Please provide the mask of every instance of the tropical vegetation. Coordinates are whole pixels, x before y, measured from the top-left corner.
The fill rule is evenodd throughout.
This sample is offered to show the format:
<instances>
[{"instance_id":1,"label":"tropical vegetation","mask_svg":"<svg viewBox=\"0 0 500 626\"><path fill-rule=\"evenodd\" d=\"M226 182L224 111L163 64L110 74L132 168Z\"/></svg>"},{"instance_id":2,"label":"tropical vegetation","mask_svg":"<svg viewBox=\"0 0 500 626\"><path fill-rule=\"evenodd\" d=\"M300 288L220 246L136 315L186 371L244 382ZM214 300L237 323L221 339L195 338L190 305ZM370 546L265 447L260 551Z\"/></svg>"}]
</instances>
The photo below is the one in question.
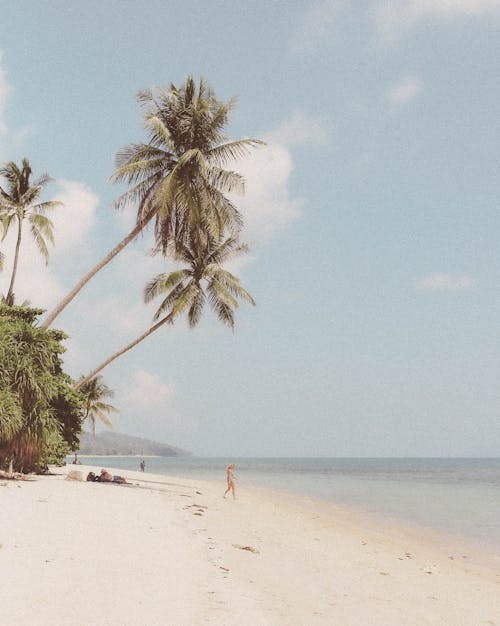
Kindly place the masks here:
<instances>
[{"instance_id":1,"label":"tropical vegetation","mask_svg":"<svg viewBox=\"0 0 500 626\"><path fill-rule=\"evenodd\" d=\"M236 254L246 251L246 246L239 244L236 238L228 238L220 242L205 232L203 244L200 242L201 236L186 242L183 247L177 251L176 259L181 259L189 266L172 272L159 274L150 281L143 292L146 304L161 295L163 299L154 316L154 320L159 320L138 337L116 352L108 358L78 383L77 388L83 389L96 375L112 362L137 345L165 324L173 324L176 318L182 314L186 314L189 326L193 328L200 320L203 309L207 300L215 312L219 320L234 329L234 312L238 306L238 298L255 305L253 298L242 286L238 278L224 268L222 264Z\"/></svg>"},{"instance_id":2,"label":"tropical vegetation","mask_svg":"<svg viewBox=\"0 0 500 626\"><path fill-rule=\"evenodd\" d=\"M73 381L62 370L61 356L65 350L61 342L66 336L60 331L42 329L36 326L37 319L44 312L40 309L1 305L0 310L0 422L0 467L6 468L10 465L17 471L39 471L45 469L49 463L61 463L70 449L77 446L84 409L84 397L74 388Z\"/></svg>"},{"instance_id":3,"label":"tropical vegetation","mask_svg":"<svg viewBox=\"0 0 500 626\"><path fill-rule=\"evenodd\" d=\"M96 423L99 419L106 427L111 428L112 424L108 414L119 411L111 404L104 402L104 399L114 397L114 391L107 386L103 381L102 376L96 376L85 382L77 383L77 386L85 399L85 410L83 418L84 422L88 420L91 425L92 432L95 436L96 428Z\"/></svg>"},{"instance_id":4,"label":"tropical vegetation","mask_svg":"<svg viewBox=\"0 0 500 626\"><path fill-rule=\"evenodd\" d=\"M53 225L50 219L45 216L46 211L62 204L58 201L48 201L40 202L40 197L45 187L52 180L46 173L34 181L31 180L32 170L29 162L25 157L20 167L13 162L9 162L0 169L0 180L5 180L4 187L0 186L0 221L3 231L2 241L4 240L11 228L15 226L17 231L16 243L10 282L5 298L6 304L14 304L14 286L17 273L22 239L24 222L28 221L30 226L31 234L43 258L47 264L49 256L47 242L54 243L53 232ZM0 271L4 259L0 256Z\"/></svg>"},{"instance_id":5,"label":"tropical vegetation","mask_svg":"<svg viewBox=\"0 0 500 626\"><path fill-rule=\"evenodd\" d=\"M155 218L156 244L165 252L173 244L174 248L181 250L191 236L194 228L205 230L219 240L225 232L237 235L242 225L242 219L238 210L227 197L227 193L244 193L244 181L241 175L223 167L247 154L252 147L262 144L260 140L250 139L228 141L224 131L235 103L234 98L225 103L218 100L212 88L202 79L197 87L193 77L188 77L185 83L179 88L172 84L166 89L145 90L139 93L138 98L145 110L144 119L149 138L149 143L132 144L118 151L115 162L116 169L110 179L114 183L126 182L132 187L119 197L115 204L120 209L130 204L136 207L136 225L128 235L81 279L44 320L43 327L48 328L91 278L120 252Z\"/></svg>"},{"instance_id":6,"label":"tropical vegetation","mask_svg":"<svg viewBox=\"0 0 500 626\"><path fill-rule=\"evenodd\" d=\"M0 168L0 178L6 182L0 189L0 221L4 239L13 225L17 225L17 236L9 287L0 305L0 468L9 465L21 471L43 470L49 462L61 462L68 451L78 449L78 438L84 421L88 420L94 433L97 419L111 427L109 414L118 410L105 401L114 394L98 375L101 370L161 327L185 314L190 327L197 326L207 302L221 321L233 330L235 312L241 300L256 304L238 279L223 266L230 257L247 249L239 240L243 219L228 194L244 192L244 181L241 175L230 169L231 163L262 142L251 139L229 141L224 132L235 101L221 102L207 83L189 78L179 87L142 91L138 97L143 108L149 143L131 144L118 152L111 182L128 184L130 188L116 200L117 209L132 204L136 211L136 224L130 233L75 285L63 300L38 324L43 311L26 305L14 307L14 289L23 238L23 224L28 221L35 241L46 263L48 258L48 243L53 243L53 224L44 213L61 203L39 199L50 179L47 174L32 182L30 162L24 158L20 167L11 162ZM179 269L159 274L146 285L144 297L146 303L162 298L151 325L145 332L107 359L90 373L75 382L63 371L62 360L64 333L50 328L53 322L89 280L154 220L154 254L185 265Z\"/></svg>"}]
</instances>

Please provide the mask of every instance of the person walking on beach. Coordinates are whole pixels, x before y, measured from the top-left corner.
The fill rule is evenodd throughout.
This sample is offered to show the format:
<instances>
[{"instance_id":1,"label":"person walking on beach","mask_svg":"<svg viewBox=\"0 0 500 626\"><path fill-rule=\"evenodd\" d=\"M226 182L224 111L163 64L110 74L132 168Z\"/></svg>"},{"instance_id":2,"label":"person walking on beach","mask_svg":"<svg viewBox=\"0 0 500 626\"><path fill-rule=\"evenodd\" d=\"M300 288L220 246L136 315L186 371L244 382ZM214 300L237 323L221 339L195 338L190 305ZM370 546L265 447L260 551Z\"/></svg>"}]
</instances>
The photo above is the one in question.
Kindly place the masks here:
<instances>
[{"instance_id":1,"label":"person walking on beach","mask_svg":"<svg viewBox=\"0 0 500 626\"><path fill-rule=\"evenodd\" d=\"M228 492L232 490L233 499L236 499L235 492L235 482L236 478L234 474L234 463L227 466L226 470L227 488L225 492L223 497L225 498Z\"/></svg>"},{"instance_id":2,"label":"person walking on beach","mask_svg":"<svg viewBox=\"0 0 500 626\"><path fill-rule=\"evenodd\" d=\"M143 472L145 471L145 462L143 459L140 463L140 471Z\"/></svg>"}]
</instances>

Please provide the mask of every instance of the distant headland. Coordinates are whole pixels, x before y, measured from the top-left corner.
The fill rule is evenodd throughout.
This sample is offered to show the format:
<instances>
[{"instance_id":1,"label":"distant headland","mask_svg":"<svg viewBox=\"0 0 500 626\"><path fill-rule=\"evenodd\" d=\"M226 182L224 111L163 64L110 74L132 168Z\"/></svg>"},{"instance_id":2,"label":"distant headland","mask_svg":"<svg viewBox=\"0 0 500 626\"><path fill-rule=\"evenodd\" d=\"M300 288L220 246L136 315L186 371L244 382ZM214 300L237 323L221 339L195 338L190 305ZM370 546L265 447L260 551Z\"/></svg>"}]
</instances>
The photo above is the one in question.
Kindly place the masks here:
<instances>
[{"instance_id":1,"label":"distant headland","mask_svg":"<svg viewBox=\"0 0 500 626\"><path fill-rule=\"evenodd\" d=\"M112 456L126 456L130 455L145 456L159 456L168 457L191 456L190 452L170 445L142 438L115 432L104 431L95 435L85 432L80 435L80 448L77 454L91 456L95 455Z\"/></svg>"}]
</instances>

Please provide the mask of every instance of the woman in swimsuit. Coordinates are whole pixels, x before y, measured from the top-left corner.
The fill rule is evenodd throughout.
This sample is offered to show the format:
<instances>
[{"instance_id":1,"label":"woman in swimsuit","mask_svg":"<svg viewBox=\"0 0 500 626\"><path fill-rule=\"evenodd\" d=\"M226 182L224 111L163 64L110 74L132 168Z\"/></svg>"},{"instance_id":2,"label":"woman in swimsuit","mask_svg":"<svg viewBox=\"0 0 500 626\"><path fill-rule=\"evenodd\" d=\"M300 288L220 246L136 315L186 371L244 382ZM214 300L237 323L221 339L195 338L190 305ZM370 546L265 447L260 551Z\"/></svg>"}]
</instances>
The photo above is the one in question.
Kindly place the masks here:
<instances>
[{"instance_id":1,"label":"woman in swimsuit","mask_svg":"<svg viewBox=\"0 0 500 626\"><path fill-rule=\"evenodd\" d=\"M227 466L226 470L227 488L225 492L223 497L225 498L228 492L232 490L233 499L236 499L235 492L235 486L234 482L236 478L234 474L234 463Z\"/></svg>"}]
</instances>

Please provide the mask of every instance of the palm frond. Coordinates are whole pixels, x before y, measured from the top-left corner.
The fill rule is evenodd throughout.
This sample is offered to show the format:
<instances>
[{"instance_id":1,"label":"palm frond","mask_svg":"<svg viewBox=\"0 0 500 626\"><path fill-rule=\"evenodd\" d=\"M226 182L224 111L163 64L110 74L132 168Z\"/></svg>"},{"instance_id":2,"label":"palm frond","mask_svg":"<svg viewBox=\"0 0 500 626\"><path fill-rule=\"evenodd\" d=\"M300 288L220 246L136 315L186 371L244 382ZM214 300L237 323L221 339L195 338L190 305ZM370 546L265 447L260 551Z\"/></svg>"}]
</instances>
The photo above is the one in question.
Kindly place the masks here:
<instances>
[{"instance_id":1,"label":"palm frond","mask_svg":"<svg viewBox=\"0 0 500 626\"><path fill-rule=\"evenodd\" d=\"M60 201L47 201L35 205L33 206L33 210L42 215L45 211L64 206L64 203Z\"/></svg>"},{"instance_id":2,"label":"palm frond","mask_svg":"<svg viewBox=\"0 0 500 626\"><path fill-rule=\"evenodd\" d=\"M31 183L33 187L37 187L41 189L51 182L55 180L46 173L44 174L43 174L37 179Z\"/></svg>"},{"instance_id":3,"label":"palm frond","mask_svg":"<svg viewBox=\"0 0 500 626\"><path fill-rule=\"evenodd\" d=\"M112 430L112 423L106 412L100 410L95 408L92 414L92 420L94 428L95 428L96 417L107 427ZM113 412L119 412L113 407L111 407Z\"/></svg>"},{"instance_id":4,"label":"palm frond","mask_svg":"<svg viewBox=\"0 0 500 626\"><path fill-rule=\"evenodd\" d=\"M52 227L53 225L51 221L45 216L37 214L31 214L29 218L32 236L47 265L49 255L46 240L53 244L54 243Z\"/></svg>"},{"instance_id":5,"label":"palm frond","mask_svg":"<svg viewBox=\"0 0 500 626\"><path fill-rule=\"evenodd\" d=\"M182 270L175 271L168 274L162 273L153 278L146 286L144 290L144 300L147 304L160 295L164 294L165 292L175 288L184 280L189 276L189 271L185 269L180 269Z\"/></svg>"},{"instance_id":6,"label":"palm frond","mask_svg":"<svg viewBox=\"0 0 500 626\"><path fill-rule=\"evenodd\" d=\"M188 322L190 327L192 328L197 325L201 317L205 301L205 295L202 289L199 288L196 293L194 297L191 305L188 312Z\"/></svg>"},{"instance_id":7,"label":"palm frond","mask_svg":"<svg viewBox=\"0 0 500 626\"><path fill-rule=\"evenodd\" d=\"M208 285L207 290L209 292L212 304L216 301L220 301L231 308L231 310L238 308L238 304L237 300L233 297L228 289L214 276L210 281Z\"/></svg>"},{"instance_id":8,"label":"palm frond","mask_svg":"<svg viewBox=\"0 0 500 626\"><path fill-rule=\"evenodd\" d=\"M220 296L220 291L214 284L212 280L207 288L209 296L209 301L219 320L233 329L234 327L234 320L233 307Z\"/></svg>"},{"instance_id":9,"label":"palm frond","mask_svg":"<svg viewBox=\"0 0 500 626\"><path fill-rule=\"evenodd\" d=\"M222 193L234 193L243 195L245 190L245 180L242 175L236 172L223 169L212 165L208 170L208 174L207 178L210 185Z\"/></svg>"},{"instance_id":10,"label":"palm frond","mask_svg":"<svg viewBox=\"0 0 500 626\"><path fill-rule=\"evenodd\" d=\"M153 320L157 320L161 317L165 315L169 316L169 323L173 323L174 319L172 312L173 307L176 301L183 293L186 287L181 283L171 290L163 300L153 316Z\"/></svg>"},{"instance_id":11,"label":"palm frond","mask_svg":"<svg viewBox=\"0 0 500 626\"><path fill-rule=\"evenodd\" d=\"M213 265L207 268L207 273L217 280L217 282L227 289L229 293L238 298L246 301L253 305L256 304L252 296L242 287L239 279L228 271L216 265Z\"/></svg>"},{"instance_id":12,"label":"palm frond","mask_svg":"<svg viewBox=\"0 0 500 626\"><path fill-rule=\"evenodd\" d=\"M2 240L3 241L7 235L13 222L16 217L16 214L7 214L9 215L4 215L0 217L0 221L3 229Z\"/></svg>"},{"instance_id":13,"label":"palm frond","mask_svg":"<svg viewBox=\"0 0 500 626\"><path fill-rule=\"evenodd\" d=\"M151 113L145 116L146 125L151 134L150 141L156 145L166 145L170 146L172 143L172 137L170 132L165 123L158 114Z\"/></svg>"},{"instance_id":14,"label":"palm frond","mask_svg":"<svg viewBox=\"0 0 500 626\"><path fill-rule=\"evenodd\" d=\"M93 408L97 411L99 412L118 413L120 412L117 408L110 404L99 401L93 403Z\"/></svg>"},{"instance_id":15,"label":"palm frond","mask_svg":"<svg viewBox=\"0 0 500 626\"><path fill-rule=\"evenodd\" d=\"M197 295L199 288L192 280L182 289L177 291L170 305L170 311L169 315L172 322L187 309L191 307ZM154 319L158 319L161 315L160 310L165 310L163 306L165 302L165 300L156 313Z\"/></svg>"},{"instance_id":16,"label":"palm frond","mask_svg":"<svg viewBox=\"0 0 500 626\"><path fill-rule=\"evenodd\" d=\"M211 148L207 155L208 160L213 163L219 165L223 165L237 160L250 154L252 148L264 145L267 145L263 141L255 139L243 139L222 144Z\"/></svg>"}]
</instances>

